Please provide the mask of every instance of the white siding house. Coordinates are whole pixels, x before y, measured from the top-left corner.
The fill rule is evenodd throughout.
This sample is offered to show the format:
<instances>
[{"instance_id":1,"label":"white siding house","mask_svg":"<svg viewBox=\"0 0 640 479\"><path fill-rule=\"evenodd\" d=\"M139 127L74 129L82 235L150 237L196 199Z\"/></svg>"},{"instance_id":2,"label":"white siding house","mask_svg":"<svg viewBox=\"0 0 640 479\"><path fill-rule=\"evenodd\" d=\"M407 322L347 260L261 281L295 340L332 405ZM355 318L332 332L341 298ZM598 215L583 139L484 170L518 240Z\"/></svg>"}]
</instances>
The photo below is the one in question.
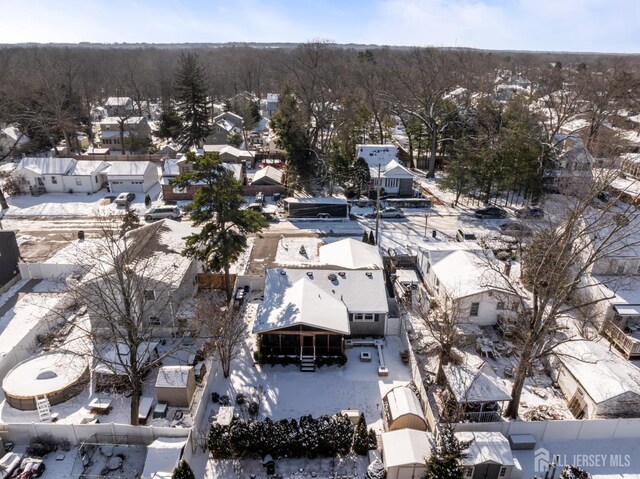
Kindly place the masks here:
<instances>
[{"instance_id":1,"label":"white siding house","mask_svg":"<svg viewBox=\"0 0 640 479\"><path fill-rule=\"evenodd\" d=\"M110 165L102 161L81 160L75 162L75 164L63 178L65 190L69 192L78 192L94 193L100 190L107 180L106 175L106 171Z\"/></svg>"},{"instance_id":2,"label":"white siding house","mask_svg":"<svg viewBox=\"0 0 640 479\"><path fill-rule=\"evenodd\" d=\"M115 193L126 192L140 192L144 193L150 190L158 181L159 175L157 166L149 161L115 161L106 171L110 191Z\"/></svg>"}]
</instances>

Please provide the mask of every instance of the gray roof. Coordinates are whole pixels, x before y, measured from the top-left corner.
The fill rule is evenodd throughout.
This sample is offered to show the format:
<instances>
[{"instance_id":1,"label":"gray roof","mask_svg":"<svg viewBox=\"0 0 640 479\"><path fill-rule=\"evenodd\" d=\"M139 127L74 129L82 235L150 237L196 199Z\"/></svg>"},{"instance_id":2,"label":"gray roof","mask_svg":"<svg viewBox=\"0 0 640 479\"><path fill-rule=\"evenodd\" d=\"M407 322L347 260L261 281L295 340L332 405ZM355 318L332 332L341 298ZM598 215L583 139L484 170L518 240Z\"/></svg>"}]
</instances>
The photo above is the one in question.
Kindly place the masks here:
<instances>
[{"instance_id":1,"label":"gray roof","mask_svg":"<svg viewBox=\"0 0 640 479\"><path fill-rule=\"evenodd\" d=\"M267 166L262 168L255 173L252 180L252 185L279 185L283 184L284 180L284 172L281 170L271 166Z\"/></svg>"}]
</instances>

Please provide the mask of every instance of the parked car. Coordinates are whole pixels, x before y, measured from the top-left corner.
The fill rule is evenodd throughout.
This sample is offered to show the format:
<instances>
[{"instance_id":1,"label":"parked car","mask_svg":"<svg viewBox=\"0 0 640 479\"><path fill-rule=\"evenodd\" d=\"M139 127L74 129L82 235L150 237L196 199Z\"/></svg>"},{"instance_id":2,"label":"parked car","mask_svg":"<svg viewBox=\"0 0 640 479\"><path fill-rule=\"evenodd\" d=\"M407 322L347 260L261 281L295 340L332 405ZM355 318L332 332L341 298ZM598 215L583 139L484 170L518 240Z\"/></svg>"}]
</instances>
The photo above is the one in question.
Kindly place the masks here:
<instances>
[{"instance_id":1,"label":"parked car","mask_svg":"<svg viewBox=\"0 0 640 479\"><path fill-rule=\"evenodd\" d=\"M125 206L131 203L135 198L135 194L130 192L123 192L118 195L118 196L115 201L116 206Z\"/></svg>"},{"instance_id":2,"label":"parked car","mask_svg":"<svg viewBox=\"0 0 640 479\"><path fill-rule=\"evenodd\" d=\"M476 235L468 230L458 229L456 233L456 241L461 242L468 241L472 241L477 239Z\"/></svg>"},{"instance_id":3,"label":"parked car","mask_svg":"<svg viewBox=\"0 0 640 479\"><path fill-rule=\"evenodd\" d=\"M400 209L392 207L386 207L380 211L380 217L383 218L402 218L404 215Z\"/></svg>"},{"instance_id":4,"label":"parked car","mask_svg":"<svg viewBox=\"0 0 640 479\"><path fill-rule=\"evenodd\" d=\"M507 216L507 212L503 209L499 207L492 206L487 208L479 209L474 212L474 217L482 219L500 218L504 218Z\"/></svg>"},{"instance_id":5,"label":"parked car","mask_svg":"<svg viewBox=\"0 0 640 479\"><path fill-rule=\"evenodd\" d=\"M526 218L535 219L539 219L544 217L544 210L540 207L526 207L515 211L515 217L524 219Z\"/></svg>"},{"instance_id":6,"label":"parked car","mask_svg":"<svg viewBox=\"0 0 640 479\"><path fill-rule=\"evenodd\" d=\"M499 230L501 234L518 237L530 235L531 233L531 229L524 225L520 223L516 222L506 222L499 225Z\"/></svg>"},{"instance_id":7,"label":"parked car","mask_svg":"<svg viewBox=\"0 0 640 479\"><path fill-rule=\"evenodd\" d=\"M181 215L181 211L179 207L175 206L166 206L162 207L158 207L152 208L146 212L144 218L148 221L162 219L178 219Z\"/></svg>"}]
</instances>

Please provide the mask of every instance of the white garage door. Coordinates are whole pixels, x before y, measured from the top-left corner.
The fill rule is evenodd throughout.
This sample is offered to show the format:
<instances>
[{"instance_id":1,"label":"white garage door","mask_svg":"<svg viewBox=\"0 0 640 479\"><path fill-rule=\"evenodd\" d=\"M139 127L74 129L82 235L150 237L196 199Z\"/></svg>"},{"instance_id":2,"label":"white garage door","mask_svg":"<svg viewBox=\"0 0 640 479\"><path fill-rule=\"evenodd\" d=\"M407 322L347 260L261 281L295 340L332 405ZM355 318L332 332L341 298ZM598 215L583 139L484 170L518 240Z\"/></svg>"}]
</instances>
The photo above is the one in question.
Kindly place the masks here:
<instances>
[{"instance_id":1,"label":"white garage door","mask_svg":"<svg viewBox=\"0 0 640 479\"><path fill-rule=\"evenodd\" d=\"M111 180L110 183L111 191L115 193L126 192L144 192L144 188L143 181L131 180Z\"/></svg>"}]
</instances>

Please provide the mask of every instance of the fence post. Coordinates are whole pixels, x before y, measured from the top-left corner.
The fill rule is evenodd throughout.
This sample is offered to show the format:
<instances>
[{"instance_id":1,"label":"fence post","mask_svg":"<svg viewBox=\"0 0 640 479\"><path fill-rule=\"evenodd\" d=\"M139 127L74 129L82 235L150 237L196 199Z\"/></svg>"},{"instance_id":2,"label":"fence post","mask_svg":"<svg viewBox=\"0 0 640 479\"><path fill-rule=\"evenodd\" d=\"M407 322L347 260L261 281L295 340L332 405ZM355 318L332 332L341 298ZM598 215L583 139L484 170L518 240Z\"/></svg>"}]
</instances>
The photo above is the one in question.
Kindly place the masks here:
<instances>
[{"instance_id":1,"label":"fence post","mask_svg":"<svg viewBox=\"0 0 640 479\"><path fill-rule=\"evenodd\" d=\"M75 424L72 423L71 426L72 426L72 430L75 440L75 444L77 445L79 444L77 435L76 431L76 427Z\"/></svg>"}]
</instances>

